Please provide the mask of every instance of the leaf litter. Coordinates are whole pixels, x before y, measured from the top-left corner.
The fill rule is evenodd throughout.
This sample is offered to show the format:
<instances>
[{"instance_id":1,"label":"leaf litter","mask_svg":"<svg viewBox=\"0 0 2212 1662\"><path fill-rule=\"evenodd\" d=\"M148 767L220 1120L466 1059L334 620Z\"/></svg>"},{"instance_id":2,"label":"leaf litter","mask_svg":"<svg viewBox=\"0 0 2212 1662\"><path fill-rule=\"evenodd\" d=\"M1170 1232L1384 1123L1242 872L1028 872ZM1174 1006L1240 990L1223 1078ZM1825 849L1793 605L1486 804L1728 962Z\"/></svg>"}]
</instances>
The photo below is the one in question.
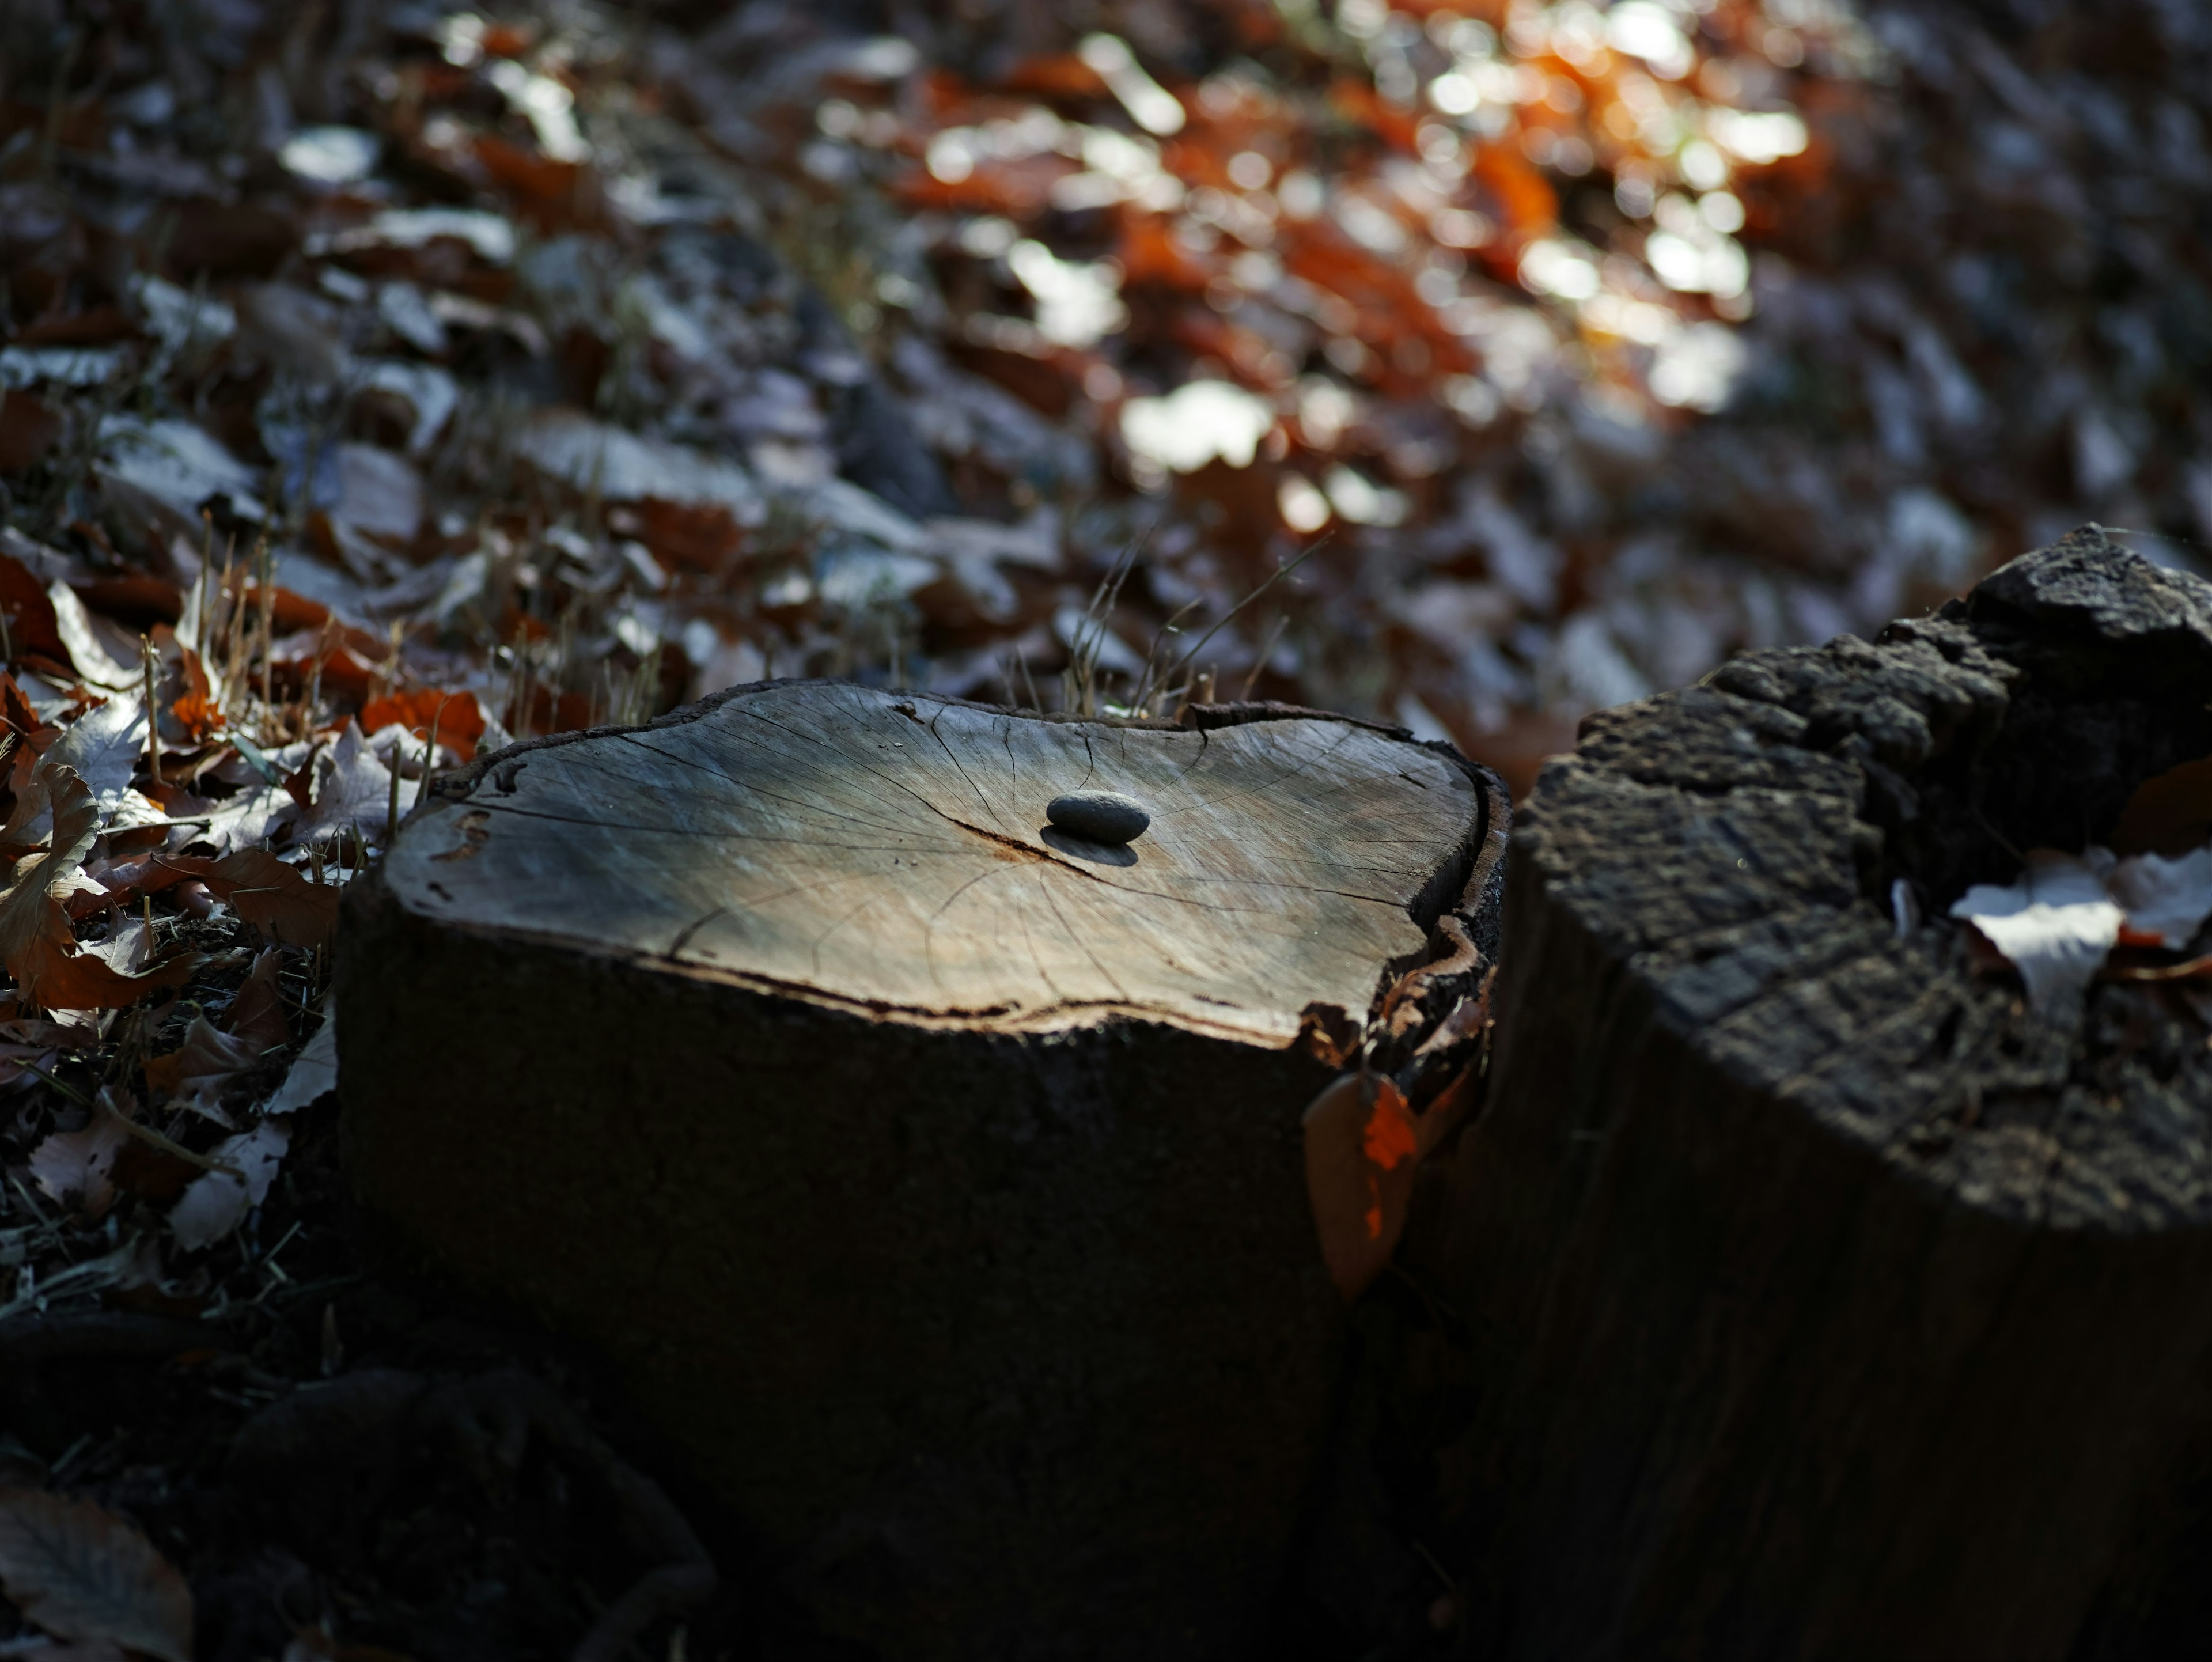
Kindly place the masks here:
<instances>
[{"instance_id":1,"label":"leaf litter","mask_svg":"<svg viewBox=\"0 0 2212 1662\"><path fill-rule=\"evenodd\" d=\"M32 1622L63 1640L106 1643L167 1662L192 1662L192 1598L184 1578L133 1524L90 1502L21 1488L0 1489L0 1587Z\"/></svg>"},{"instance_id":2,"label":"leaf litter","mask_svg":"<svg viewBox=\"0 0 2212 1662\"><path fill-rule=\"evenodd\" d=\"M427 1345L340 1243L327 1093L336 1077L327 975L339 897L438 773L516 738L645 717L719 686L779 673L839 674L1016 703L1158 712L1186 697L1271 697L1395 720L1525 778L1587 709L1692 679L1736 648L1815 642L1956 594L1997 557L2094 516L2179 563L2212 532L2212 479L2191 448L2204 397L2197 190L2212 37L2185 7L2085 58L2059 15L1996 32L1984 18L1729 0L1694 7L1101 4L1079 23L988 1L895 39L778 0L729 15L374 6L325 30L240 0L176 33L130 3L13 37L0 213L11 259L0 400L1 937L13 989L0 1018L0 1347L87 1346L173 1418L84 1390L85 1417L0 1403L0 1465L127 1496L137 1469L171 1471L379 1347L422 1380L480 1365ZM415 1647L427 1629L359 1612L435 1608L466 1631L442 1651L502 1656L529 1646L464 1612L533 1609L531 1643L589 1629L560 1544L493 1574L453 1549L270 1567L270 1542L329 1542L311 1518L237 1525L268 1498L182 1476L163 1501L195 1580L243 1582L276 1622L240 1651L340 1653L359 1629ZM1389 1255L1408 1118L1426 1147L1463 1108L1487 1006L1441 971L1400 1000L1423 1020L1336 1058L1373 1077L1318 1167L1316 1221L1347 1290ZM1984 910L2062 995L2082 962L2200 999L2185 938L2212 819L2199 779L2178 778L2122 832L2106 896L2048 884ZM486 1497L380 1472L478 1518Z\"/></svg>"},{"instance_id":3,"label":"leaf litter","mask_svg":"<svg viewBox=\"0 0 2212 1662\"><path fill-rule=\"evenodd\" d=\"M2030 850L2021 881L2010 886L1974 885L1950 908L1950 916L1969 922L2021 973L2036 1014L2063 1021L2076 1017L2089 984L2106 969L2115 947L2123 944L2175 953L2187 950L2212 916L2212 843L2173 859L2150 853L2119 857L2108 849L2094 845L2079 856L2049 849ZM2208 972L2193 962L2169 967L2176 977ZM2121 972L2139 979L2169 972L2140 966Z\"/></svg>"}]
</instances>

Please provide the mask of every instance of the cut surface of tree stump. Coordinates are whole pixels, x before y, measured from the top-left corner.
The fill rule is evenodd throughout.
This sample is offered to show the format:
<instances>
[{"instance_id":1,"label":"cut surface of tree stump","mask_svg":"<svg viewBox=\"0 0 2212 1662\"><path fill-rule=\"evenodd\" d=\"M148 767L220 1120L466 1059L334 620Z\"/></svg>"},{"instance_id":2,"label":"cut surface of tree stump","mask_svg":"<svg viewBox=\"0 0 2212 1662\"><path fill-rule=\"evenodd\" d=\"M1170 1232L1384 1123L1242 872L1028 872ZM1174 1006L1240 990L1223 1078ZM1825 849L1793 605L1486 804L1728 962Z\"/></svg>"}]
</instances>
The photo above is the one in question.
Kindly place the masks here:
<instances>
[{"instance_id":1,"label":"cut surface of tree stump","mask_svg":"<svg viewBox=\"0 0 2212 1662\"><path fill-rule=\"evenodd\" d=\"M2101 843L2145 780L2212 753L2212 584L2156 569L2090 530L2010 564L1936 616L1816 648L1747 654L1694 687L1593 717L1577 755L1549 764L1516 826L1489 1106L1455 1151L1446 1207L1414 1225L1401 1259L1477 1338L1445 1470L1477 1475L1436 1499L1433 1540L1455 1531L1475 1653L1487 1657L2041 1658L2170 1655L2177 1632L2203 1644L2212 1394L2212 1058L2186 983L2097 983L2078 1019L2040 1017L1947 912L1969 884L2014 881L2026 849Z\"/></svg>"},{"instance_id":2,"label":"cut surface of tree stump","mask_svg":"<svg viewBox=\"0 0 2212 1662\"><path fill-rule=\"evenodd\" d=\"M1439 910L1460 904L1503 798L1455 755L1361 723L1249 706L1197 710L1188 728L1070 721L827 683L741 688L650 726L520 746L443 785L351 900L341 974L341 1079L349 1169L368 1210L441 1273L596 1343L781 1555L789 1581L830 1624L896 1657L1217 1657L1251 1647L1290 1568L1290 1543L1327 1417L1342 1319L1308 1215L1299 1115L1328 1073L1299 1042L1303 1023L1364 1022L1388 977L1423 959ZM1151 819L1127 844L1086 843L1048 824L1047 803L1085 788L1126 794Z\"/></svg>"}]
</instances>

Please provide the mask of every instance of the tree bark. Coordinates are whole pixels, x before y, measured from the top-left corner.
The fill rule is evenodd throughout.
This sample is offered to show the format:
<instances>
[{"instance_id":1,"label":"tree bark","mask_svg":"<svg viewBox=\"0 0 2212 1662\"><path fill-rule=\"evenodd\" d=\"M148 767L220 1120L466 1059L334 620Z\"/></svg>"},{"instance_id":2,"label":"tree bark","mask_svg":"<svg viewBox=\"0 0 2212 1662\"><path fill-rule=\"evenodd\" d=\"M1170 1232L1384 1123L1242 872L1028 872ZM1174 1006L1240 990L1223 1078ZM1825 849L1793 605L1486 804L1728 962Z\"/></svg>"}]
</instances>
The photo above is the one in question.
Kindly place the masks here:
<instances>
[{"instance_id":1,"label":"tree bark","mask_svg":"<svg viewBox=\"0 0 2212 1662\"><path fill-rule=\"evenodd\" d=\"M825 683L744 687L643 728L567 736L492 756L411 817L383 870L351 891L338 990L348 1163L366 1208L415 1256L470 1289L514 1302L617 1358L637 1397L784 1555L791 1583L832 1627L900 1658L1223 1657L1255 1645L1287 1575L1303 1497L1328 1421L1343 1322L1308 1215L1299 1115L1328 1074L1300 1036L1360 1027L1392 977L1427 957L1438 916L1493 880L1504 810L1500 788L1446 750L1354 721L1254 705L1197 709L1188 726L1076 721ZM1126 847L1085 843L1046 824L1048 801L1085 787L1135 797L1152 825Z\"/></svg>"},{"instance_id":2,"label":"tree bark","mask_svg":"<svg viewBox=\"0 0 2212 1662\"><path fill-rule=\"evenodd\" d=\"M2089 530L2013 563L1932 618L1892 624L1876 641L1746 655L1695 687L1592 717L1576 755L1550 763L1516 822L1489 1103L1425 1200L1401 1259L1466 1341L1441 1403L1454 1414L1421 1525L1468 1577L1459 1599L1470 1653L1490 1658L2041 1658L2170 1655L2179 1634L2202 1645L2212 1395L2212 1065L2203 1020L2158 987L2099 983L2079 1024L2033 1016L2011 974L1978 963L1948 908L1970 883L2013 881L2024 849L2105 841L2138 784L2212 751L2212 584L2157 569Z\"/></svg>"}]
</instances>

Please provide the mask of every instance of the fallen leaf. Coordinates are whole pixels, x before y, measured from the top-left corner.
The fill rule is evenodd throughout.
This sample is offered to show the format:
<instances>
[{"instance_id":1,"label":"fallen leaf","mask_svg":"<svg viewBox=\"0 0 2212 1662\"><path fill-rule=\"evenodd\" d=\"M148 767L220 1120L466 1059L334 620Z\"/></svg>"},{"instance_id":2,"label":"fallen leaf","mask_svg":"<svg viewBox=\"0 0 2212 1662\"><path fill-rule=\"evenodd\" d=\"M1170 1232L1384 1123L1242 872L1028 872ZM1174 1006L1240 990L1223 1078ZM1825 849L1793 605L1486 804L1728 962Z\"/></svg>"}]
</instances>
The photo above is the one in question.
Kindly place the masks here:
<instances>
[{"instance_id":1,"label":"fallen leaf","mask_svg":"<svg viewBox=\"0 0 2212 1662\"><path fill-rule=\"evenodd\" d=\"M34 1070L50 1070L58 1053L52 1046L0 1042L0 1088L12 1087Z\"/></svg>"},{"instance_id":2,"label":"fallen leaf","mask_svg":"<svg viewBox=\"0 0 2212 1662\"><path fill-rule=\"evenodd\" d=\"M115 1198L111 1176L118 1153L130 1141L121 1117L102 1104L95 1108L93 1118L77 1131L52 1133L31 1151L28 1164L40 1189L58 1202L72 1203L88 1219L96 1221L105 1215Z\"/></svg>"},{"instance_id":3,"label":"fallen leaf","mask_svg":"<svg viewBox=\"0 0 2212 1662\"><path fill-rule=\"evenodd\" d=\"M321 1026L301 1050L282 1084L263 1111L265 1117L288 1114L309 1106L337 1087L338 1058L337 1046L336 1009L334 1002L326 1006Z\"/></svg>"},{"instance_id":4,"label":"fallen leaf","mask_svg":"<svg viewBox=\"0 0 2212 1662\"><path fill-rule=\"evenodd\" d=\"M253 1064L258 1052L247 1042L221 1032L200 1015L189 1025L184 1044L176 1051L145 1059L143 1070L149 1092L173 1096L177 1104L231 1129L237 1123L222 1107L221 1096L231 1080Z\"/></svg>"},{"instance_id":5,"label":"fallen leaf","mask_svg":"<svg viewBox=\"0 0 2212 1662\"><path fill-rule=\"evenodd\" d=\"M56 735L53 730L46 728L18 684L3 670L0 670L0 719L17 734L27 739L33 734L43 730L49 734L48 742ZM36 747L43 752L44 745Z\"/></svg>"},{"instance_id":6,"label":"fallen leaf","mask_svg":"<svg viewBox=\"0 0 2212 1662\"><path fill-rule=\"evenodd\" d=\"M152 959L152 936L145 923L138 918L127 918L112 930L106 940L97 942L79 942L79 950L88 956L97 957L121 973L135 974L143 970Z\"/></svg>"},{"instance_id":7,"label":"fallen leaf","mask_svg":"<svg viewBox=\"0 0 2212 1662\"><path fill-rule=\"evenodd\" d=\"M2126 910L2128 928L2175 951L2186 947L2212 911L2212 846L2203 846L2172 860L2151 853L2120 860L2107 881L2111 897Z\"/></svg>"},{"instance_id":8,"label":"fallen leaf","mask_svg":"<svg viewBox=\"0 0 2212 1662\"><path fill-rule=\"evenodd\" d=\"M179 983L189 975L196 960L187 953L141 974L127 974L78 947L63 899L83 882L80 863L96 837L99 814L91 793L69 766L49 761L41 764L33 780L52 807L53 835L49 849L21 863L12 886L0 895L0 959L15 981L23 1002L51 1009L124 1008L151 989Z\"/></svg>"},{"instance_id":9,"label":"fallen leaf","mask_svg":"<svg viewBox=\"0 0 2212 1662\"><path fill-rule=\"evenodd\" d=\"M1356 1297L1387 1264L1404 1227L1419 1152L1417 1124L1394 1082L1385 1075L1356 1071L1341 1075L1318 1095L1304 1117L1304 1141L1309 1196L1325 1262L1334 1282L1347 1301Z\"/></svg>"},{"instance_id":10,"label":"fallen leaf","mask_svg":"<svg viewBox=\"0 0 2212 1662\"><path fill-rule=\"evenodd\" d=\"M265 849L242 849L217 859L193 856L170 857L162 861L171 870L198 878L217 898L229 903L242 918L279 942L311 948L327 943L337 922L340 890L334 885L318 885Z\"/></svg>"},{"instance_id":11,"label":"fallen leaf","mask_svg":"<svg viewBox=\"0 0 2212 1662\"><path fill-rule=\"evenodd\" d=\"M180 1248L195 1251L230 1233L265 1198L289 1141L289 1125L277 1117L265 1117L251 1130L223 1140L210 1153L209 1158L235 1169L242 1177L226 1171L209 1171L192 1180L169 1215L170 1227Z\"/></svg>"},{"instance_id":12,"label":"fallen leaf","mask_svg":"<svg viewBox=\"0 0 2212 1662\"><path fill-rule=\"evenodd\" d=\"M402 725L417 740L427 743L434 727L441 746L453 751L465 762L473 759L477 745L487 725L474 694L441 692L432 687L399 692L369 700L360 715L361 726L371 734L393 724Z\"/></svg>"},{"instance_id":13,"label":"fallen leaf","mask_svg":"<svg viewBox=\"0 0 2212 1662\"><path fill-rule=\"evenodd\" d=\"M63 1640L110 1643L168 1662L191 1662L192 1599L185 1580L134 1525L91 1502L33 1490L0 1490L0 1586L27 1619Z\"/></svg>"},{"instance_id":14,"label":"fallen leaf","mask_svg":"<svg viewBox=\"0 0 2212 1662\"><path fill-rule=\"evenodd\" d=\"M2132 795L2112 835L2112 846L2121 853L2179 854L2212 841L2212 757L2177 766L2145 782Z\"/></svg>"},{"instance_id":15,"label":"fallen leaf","mask_svg":"<svg viewBox=\"0 0 2212 1662\"><path fill-rule=\"evenodd\" d=\"M0 623L3 623L12 658L33 654L59 663L67 663L67 650L57 627L54 608L46 585L21 561L9 555L0 555Z\"/></svg>"},{"instance_id":16,"label":"fallen leaf","mask_svg":"<svg viewBox=\"0 0 2212 1662\"><path fill-rule=\"evenodd\" d=\"M311 766L311 806L295 828L295 836L304 843L325 832L343 829L355 831L378 844L386 840L392 774L368 746L357 722L349 721L336 742L313 760ZM404 788L401 794L403 809L410 801Z\"/></svg>"},{"instance_id":17,"label":"fallen leaf","mask_svg":"<svg viewBox=\"0 0 2212 1662\"><path fill-rule=\"evenodd\" d=\"M90 792L103 820L114 815L124 803L148 744L147 715L143 702L135 696L119 694L86 712L66 728L46 752L47 759L71 769Z\"/></svg>"},{"instance_id":18,"label":"fallen leaf","mask_svg":"<svg viewBox=\"0 0 2212 1662\"><path fill-rule=\"evenodd\" d=\"M200 654L187 646L180 653L184 690L171 705L171 714L194 742L206 742L224 726L224 718Z\"/></svg>"},{"instance_id":19,"label":"fallen leaf","mask_svg":"<svg viewBox=\"0 0 2212 1662\"><path fill-rule=\"evenodd\" d=\"M143 673L137 663L121 661L112 656L101 641L90 613L70 586L58 581L48 586L47 596L55 618L57 630L73 665L86 683L104 691L118 691L137 687Z\"/></svg>"},{"instance_id":20,"label":"fallen leaf","mask_svg":"<svg viewBox=\"0 0 2212 1662\"><path fill-rule=\"evenodd\" d=\"M226 1025L230 1033L257 1056L289 1044L292 1037L277 980L283 956L281 950L272 947L261 952L228 1012Z\"/></svg>"},{"instance_id":21,"label":"fallen leaf","mask_svg":"<svg viewBox=\"0 0 2212 1662\"><path fill-rule=\"evenodd\" d=\"M300 806L283 787L256 782L222 800L210 810L199 838L226 852L259 848L287 821L297 815Z\"/></svg>"},{"instance_id":22,"label":"fallen leaf","mask_svg":"<svg viewBox=\"0 0 2212 1662\"><path fill-rule=\"evenodd\" d=\"M2029 852L2021 881L2008 886L1975 885L1950 908L1950 916L1969 922L2022 974L2032 1009L2046 1017L2069 1018L2079 1011L2083 994L2118 938L2126 915L2106 890L2111 856L2103 850L2091 850L2100 860L2039 849Z\"/></svg>"}]
</instances>

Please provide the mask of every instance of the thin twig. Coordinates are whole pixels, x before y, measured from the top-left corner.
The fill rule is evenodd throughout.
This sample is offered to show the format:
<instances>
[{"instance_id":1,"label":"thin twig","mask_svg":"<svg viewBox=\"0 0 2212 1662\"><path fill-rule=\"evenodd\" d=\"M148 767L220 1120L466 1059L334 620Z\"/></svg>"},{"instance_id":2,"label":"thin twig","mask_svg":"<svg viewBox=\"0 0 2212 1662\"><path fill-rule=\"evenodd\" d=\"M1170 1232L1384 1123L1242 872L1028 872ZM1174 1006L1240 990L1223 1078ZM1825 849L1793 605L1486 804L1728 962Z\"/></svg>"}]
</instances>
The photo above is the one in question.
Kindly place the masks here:
<instances>
[{"instance_id":1,"label":"thin twig","mask_svg":"<svg viewBox=\"0 0 2212 1662\"><path fill-rule=\"evenodd\" d=\"M1239 702L1249 701L1256 685L1259 677L1265 668L1289 622L1286 613L1278 618L1275 626L1261 650L1256 655L1239 695Z\"/></svg>"},{"instance_id":2,"label":"thin twig","mask_svg":"<svg viewBox=\"0 0 2212 1662\"><path fill-rule=\"evenodd\" d=\"M236 1166L194 1152L152 1129L118 1114L117 1118L125 1133L204 1171L222 1172L246 1183L246 1174Z\"/></svg>"}]
</instances>

